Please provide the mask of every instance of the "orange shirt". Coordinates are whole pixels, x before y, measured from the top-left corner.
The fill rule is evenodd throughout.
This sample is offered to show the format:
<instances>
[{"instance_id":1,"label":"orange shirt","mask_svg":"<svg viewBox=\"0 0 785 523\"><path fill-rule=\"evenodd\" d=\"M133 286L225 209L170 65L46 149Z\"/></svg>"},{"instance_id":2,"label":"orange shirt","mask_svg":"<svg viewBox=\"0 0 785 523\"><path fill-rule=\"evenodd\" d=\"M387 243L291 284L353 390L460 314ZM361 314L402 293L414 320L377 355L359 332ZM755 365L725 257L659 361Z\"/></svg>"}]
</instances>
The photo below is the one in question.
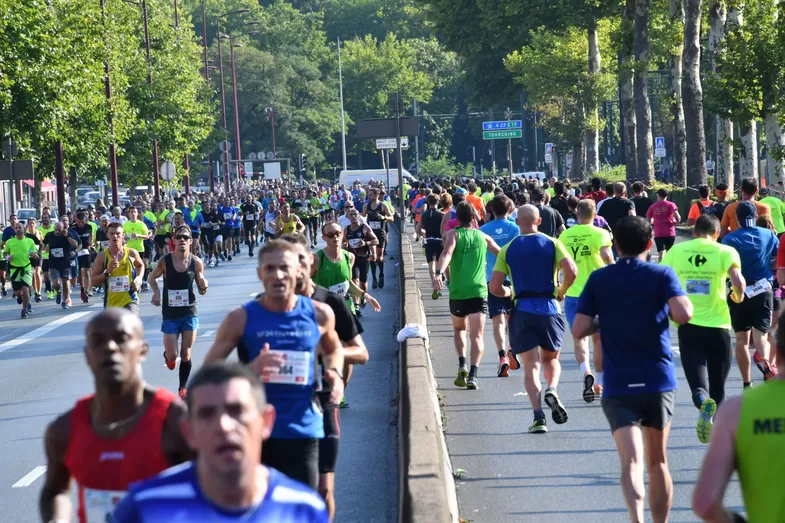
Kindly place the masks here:
<instances>
[{"instance_id":1,"label":"orange shirt","mask_svg":"<svg viewBox=\"0 0 785 523\"><path fill-rule=\"evenodd\" d=\"M470 194L466 196L465 200L473 205L477 213L480 218L484 217L485 213L485 203L483 199L473 194Z\"/></svg>"},{"instance_id":2,"label":"orange shirt","mask_svg":"<svg viewBox=\"0 0 785 523\"><path fill-rule=\"evenodd\" d=\"M727 227L732 232L738 229L739 226L736 215L736 210L740 202L736 201L728 205L725 209L721 223L723 232ZM758 216L771 216L771 211L768 205L755 201L751 201L756 207Z\"/></svg>"},{"instance_id":3,"label":"orange shirt","mask_svg":"<svg viewBox=\"0 0 785 523\"><path fill-rule=\"evenodd\" d=\"M711 206L714 202L711 200L700 200L691 206L688 215L688 220L697 220L702 213L700 208L696 204L700 204L704 208Z\"/></svg>"}]
</instances>

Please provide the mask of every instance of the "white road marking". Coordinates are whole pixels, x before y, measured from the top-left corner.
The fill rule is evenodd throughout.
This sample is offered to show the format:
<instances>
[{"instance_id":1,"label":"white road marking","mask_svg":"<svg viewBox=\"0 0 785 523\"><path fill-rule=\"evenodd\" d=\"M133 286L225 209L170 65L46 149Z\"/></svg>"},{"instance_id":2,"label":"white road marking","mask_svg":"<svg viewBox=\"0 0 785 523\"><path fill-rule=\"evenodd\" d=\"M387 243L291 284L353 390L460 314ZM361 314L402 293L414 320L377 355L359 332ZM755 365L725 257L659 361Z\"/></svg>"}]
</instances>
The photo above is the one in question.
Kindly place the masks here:
<instances>
[{"instance_id":1,"label":"white road marking","mask_svg":"<svg viewBox=\"0 0 785 523\"><path fill-rule=\"evenodd\" d=\"M258 293L256 292L252 293L251 294L250 292L249 297L254 297L258 295Z\"/></svg>"},{"instance_id":2,"label":"white road marking","mask_svg":"<svg viewBox=\"0 0 785 523\"><path fill-rule=\"evenodd\" d=\"M12 486L12 488L22 488L30 486L32 483L46 472L47 468L46 466L36 466L33 470L23 477Z\"/></svg>"},{"instance_id":3,"label":"white road marking","mask_svg":"<svg viewBox=\"0 0 785 523\"><path fill-rule=\"evenodd\" d=\"M0 345L0 353L19 346L27 342L42 336L57 328L58 327L82 317L92 313L89 311L83 311L81 312L73 313L58 319L57 320L42 326L24 335L8 341Z\"/></svg>"},{"instance_id":4,"label":"white road marking","mask_svg":"<svg viewBox=\"0 0 785 523\"><path fill-rule=\"evenodd\" d=\"M209 337L215 334L216 331L214 330L210 330L205 332L200 336L203 337Z\"/></svg>"},{"instance_id":5,"label":"white road marking","mask_svg":"<svg viewBox=\"0 0 785 523\"><path fill-rule=\"evenodd\" d=\"M95 303L97 304L90 305L89 308L103 308L103 304L101 303Z\"/></svg>"}]
</instances>

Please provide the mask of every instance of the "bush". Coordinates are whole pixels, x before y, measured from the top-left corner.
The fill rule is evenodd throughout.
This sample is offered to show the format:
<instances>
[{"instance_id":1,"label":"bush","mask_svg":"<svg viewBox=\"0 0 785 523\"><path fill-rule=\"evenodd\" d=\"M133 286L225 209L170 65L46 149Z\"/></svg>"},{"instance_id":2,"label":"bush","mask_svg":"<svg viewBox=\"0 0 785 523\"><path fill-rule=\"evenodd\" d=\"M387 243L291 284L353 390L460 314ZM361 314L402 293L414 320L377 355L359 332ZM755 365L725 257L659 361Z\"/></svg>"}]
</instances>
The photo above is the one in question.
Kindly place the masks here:
<instances>
[{"instance_id":1,"label":"bush","mask_svg":"<svg viewBox=\"0 0 785 523\"><path fill-rule=\"evenodd\" d=\"M441 157L443 158L428 158L420 162L420 166L418 174L419 177L453 177L457 175L468 176L472 175L472 164L460 164L453 158Z\"/></svg>"}]
</instances>

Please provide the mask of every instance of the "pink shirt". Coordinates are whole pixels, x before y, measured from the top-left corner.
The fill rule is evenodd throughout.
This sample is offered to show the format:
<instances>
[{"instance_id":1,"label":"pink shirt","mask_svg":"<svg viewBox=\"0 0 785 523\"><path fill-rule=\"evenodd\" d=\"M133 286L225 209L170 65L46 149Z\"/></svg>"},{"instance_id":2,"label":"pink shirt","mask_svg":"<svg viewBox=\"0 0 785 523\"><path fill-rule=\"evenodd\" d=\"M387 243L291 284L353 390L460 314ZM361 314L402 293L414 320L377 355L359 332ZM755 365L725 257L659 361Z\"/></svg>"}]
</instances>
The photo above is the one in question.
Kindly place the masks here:
<instances>
[{"instance_id":1,"label":"pink shirt","mask_svg":"<svg viewBox=\"0 0 785 523\"><path fill-rule=\"evenodd\" d=\"M676 204L670 201L664 200L653 203L647 211L646 217L653 220L654 238L673 237L676 235L674 214L677 210Z\"/></svg>"},{"instance_id":2,"label":"pink shirt","mask_svg":"<svg viewBox=\"0 0 785 523\"><path fill-rule=\"evenodd\" d=\"M451 218L445 225L444 233L445 231L445 233L450 230L457 228L459 226L459 222L457 218ZM471 228L478 228L476 221L473 221Z\"/></svg>"}]
</instances>

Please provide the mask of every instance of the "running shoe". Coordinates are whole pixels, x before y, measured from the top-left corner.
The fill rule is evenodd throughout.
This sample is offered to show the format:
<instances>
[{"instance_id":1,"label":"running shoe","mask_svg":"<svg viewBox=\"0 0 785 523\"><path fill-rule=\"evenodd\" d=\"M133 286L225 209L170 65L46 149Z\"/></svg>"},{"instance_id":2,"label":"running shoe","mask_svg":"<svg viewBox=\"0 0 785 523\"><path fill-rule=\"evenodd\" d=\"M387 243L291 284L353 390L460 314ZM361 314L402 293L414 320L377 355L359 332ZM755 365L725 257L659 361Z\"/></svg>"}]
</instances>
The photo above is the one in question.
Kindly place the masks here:
<instances>
[{"instance_id":1,"label":"running shoe","mask_svg":"<svg viewBox=\"0 0 785 523\"><path fill-rule=\"evenodd\" d=\"M215 262L211 260L210 262L209 260L208 267L211 268L215 267Z\"/></svg>"},{"instance_id":2,"label":"running shoe","mask_svg":"<svg viewBox=\"0 0 785 523\"><path fill-rule=\"evenodd\" d=\"M82 289L80 293L81 300L85 303L88 303L89 300L87 295L84 289Z\"/></svg>"},{"instance_id":3,"label":"running shoe","mask_svg":"<svg viewBox=\"0 0 785 523\"><path fill-rule=\"evenodd\" d=\"M533 423L528 427L528 432L532 434L543 434L548 432L546 421L544 418L535 418Z\"/></svg>"},{"instance_id":4,"label":"running shoe","mask_svg":"<svg viewBox=\"0 0 785 523\"><path fill-rule=\"evenodd\" d=\"M27 319L29 316L29 312L26 310L22 310L21 313L21 318L23 319Z\"/></svg>"},{"instance_id":5,"label":"running shoe","mask_svg":"<svg viewBox=\"0 0 785 523\"><path fill-rule=\"evenodd\" d=\"M379 275L378 288L383 290L385 281L384 275L383 273Z\"/></svg>"},{"instance_id":6,"label":"running shoe","mask_svg":"<svg viewBox=\"0 0 785 523\"><path fill-rule=\"evenodd\" d=\"M479 388L478 385L478 378L475 376L471 376L466 380L466 385L467 389L472 390L476 390Z\"/></svg>"},{"instance_id":7,"label":"running shoe","mask_svg":"<svg viewBox=\"0 0 785 523\"><path fill-rule=\"evenodd\" d=\"M764 377L764 381L768 381L777 377L777 371L775 366L770 364L768 360L760 357L756 350L753 356L754 362L758 368L762 373Z\"/></svg>"},{"instance_id":8,"label":"running shoe","mask_svg":"<svg viewBox=\"0 0 785 523\"><path fill-rule=\"evenodd\" d=\"M230 255L232 254L228 255L228 261L232 261L232 255Z\"/></svg>"},{"instance_id":9,"label":"running shoe","mask_svg":"<svg viewBox=\"0 0 785 523\"><path fill-rule=\"evenodd\" d=\"M89 298L94 296L94 293L91 289L90 292L89 290L87 294Z\"/></svg>"},{"instance_id":10,"label":"running shoe","mask_svg":"<svg viewBox=\"0 0 785 523\"><path fill-rule=\"evenodd\" d=\"M379 288L378 287L378 283L376 278L373 278L372 284L372 288L375 289Z\"/></svg>"},{"instance_id":11,"label":"running shoe","mask_svg":"<svg viewBox=\"0 0 785 523\"><path fill-rule=\"evenodd\" d=\"M219 265L219 261L217 258L215 262L215 267L218 267Z\"/></svg>"},{"instance_id":12,"label":"running shoe","mask_svg":"<svg viewBox=\"0 0 785 523\"><path fill-rule=\"evenodd\" d=\"M6 297L8 293L7 289L3 288L2 289L2 296Z\"/></svg>"},{"instance_id":13,"label":"running shoe","mask_svg":"<svg viewBox=\"0 0 785 523\"><path fill-rule=\"evenodd\" d=\"M182 387L178 390L179 397L180 397L182 401L186 401L187 396L187 392L186 388Z\"/></svg>"},{"instance_id":14,"label":"running shoe","mask_svg":"<svg viewBox=\"0 0 785 523\"><path fill-rule=\"evenodd\" d=\"M584 382L583 398L586 403L592 403L596 398L596 394L594 390L595 377L591 372L584 374L583 384Z\"/></svg>"},{"instance_id":15,"label":"running shoe","mask_svg":"<svg viewBox=\"0 0 785 523\"><path fill-rule=\"evenodd\" d=\"M226 254L222 254L220 255L221 261L227 261L227 259L225 255Z\"/></svg>"},{"instance_id":16,"label":"running shoe","mask_svg":"<svg viewBox=\"0 0 785 523\"><path fill-rule=\"evenodd\" d=\"M713 418L717 410L717 405L714 399L708 398L703 401L703 402L700 408L700 414L697 423L697 435L700 442L705 444L709 442L713 425Z\"/></svg>"},{"instance_id":17,"label":"running shoe","mask_svg":"<svg viewBox=\"0 0 785 523\"><path fill-rule=\"evenodd\" d=\"M56 298L57 293L54 291L49 291L47 294L47 299L51 300Z\"/></svg>"},{"instance_id":18,"label":"running shoe","mask_svg":"<svg viewBox=\"0 0 785 523\"><path fill-rule=\"evenodd\" d=\"M463 365L459 367L456 379L454 381L454 385L458 387L467 387L467 379L469 374L468 369L466 365Z\"/></svg>"},{"instance_id":19,"label":"running shoe","mask_svg":"<svg viewBox=\"0 0 785 523\"><path fill-rule=\"evenodd\" d=\"M42 297L40 293L35 293L35 300L38 304L39 303L42 301Z\"/></svg>"},{"instance_id":20,"label":"running shoe","mask_svg":"<svg viewBox=\"0 0 785 523\"><path fill-rule=\"evenodd\" d=\"M545 391L544 398L545 403L551 408L553 421L557 424L564 424L568 419L567 411L558 396L555 390L550 388Z\"/></svg>"},{"instance_id":21,"label":"running shoe","mask_svg":"<svg viewBox=\"0 0 785 523\"><path fill-rule=\"evenodd\" d=\"M29 313L33 313L33 309L31 304L29 303L28 302L27 308L27 312Z\"/></svg>"},{"instance_id":22,"label":"running shoe","mask_svg":"<svg viewBox=\"0 0 785 523\"><path fill-rule=\"evenodd\" d=\"M63 302L65 303L62 303L62 308L63 310L67 310L69 307L68 303L67 302Z\"/></svg>"},{"instance_id":23,"label":"running shoe","mask_svg":"<svg viewBox=\"0 0 785 523\"><path fill-rule=\"evenodd\" d=\"M363 317L363 316L362 312L360 308L355 308L355 314L357 318L359 318Z\"/></svg>"},{"instance_id":24,"label":"running shoe","mask_svg":"<svg viewBox=\"0 0 785 523\"><path fill-rule=\"evenodd\" d=\"M521 367L520 363L517 358L517 356L512 353L512 351L508 349L507 354L509 365L510 370L519 370Z\"/></svg>"},{"instance_id":25,"label":"running shoe","mask_svg":"<svg viewBox=\"0 0 785 523\"><path fill-rule=\"evenodd\" d=\"M55 296L56 304L61 304L61 299L62 301L61 295L60 293L56 293L56 298Z\"/></svg>"},{"instance_id":26,"label":"running shoe","mask_svg":"<svg viewBox=\"0 0 785 523\"><path fill-rule=\"evenodd\" d=\"M17 303L18 304L22 304L22 300L23 302L21 295L20 295L16 297Z\"/></svg>"},{"instance_id":27,"label":"running shoe","mask_svg":"<svg viewBox=\"0 0 785 523\"><path fill-rule=\"evenodd\" d=\"M338 407L342 409L349 408L349 404L345 397L343 395L340 403Z\"/></svg>"},{"instance_id":28,"label":"running shoe","mask_svg":"<svg viewBox=\"0 0 785 523\"><path fill-rule=\"evenodd\" d=\"M510 365L506 356L502 356L500 359L497 371L497 377L507 377L509 376L508 372Z\"/></svg>"},{"instance_id":29,"label":"running shoe","mask_svg":"<svg viewBox=\"0 0 785 523\"><path fill-rule=\"evenodd\" d=\"M176 360L172 361L171 361L166 358L166 354L164 350L163 356L165 361L165 363L166 367L170 370L174 370L176 367Z\"/></svg>"}]
</instances>

